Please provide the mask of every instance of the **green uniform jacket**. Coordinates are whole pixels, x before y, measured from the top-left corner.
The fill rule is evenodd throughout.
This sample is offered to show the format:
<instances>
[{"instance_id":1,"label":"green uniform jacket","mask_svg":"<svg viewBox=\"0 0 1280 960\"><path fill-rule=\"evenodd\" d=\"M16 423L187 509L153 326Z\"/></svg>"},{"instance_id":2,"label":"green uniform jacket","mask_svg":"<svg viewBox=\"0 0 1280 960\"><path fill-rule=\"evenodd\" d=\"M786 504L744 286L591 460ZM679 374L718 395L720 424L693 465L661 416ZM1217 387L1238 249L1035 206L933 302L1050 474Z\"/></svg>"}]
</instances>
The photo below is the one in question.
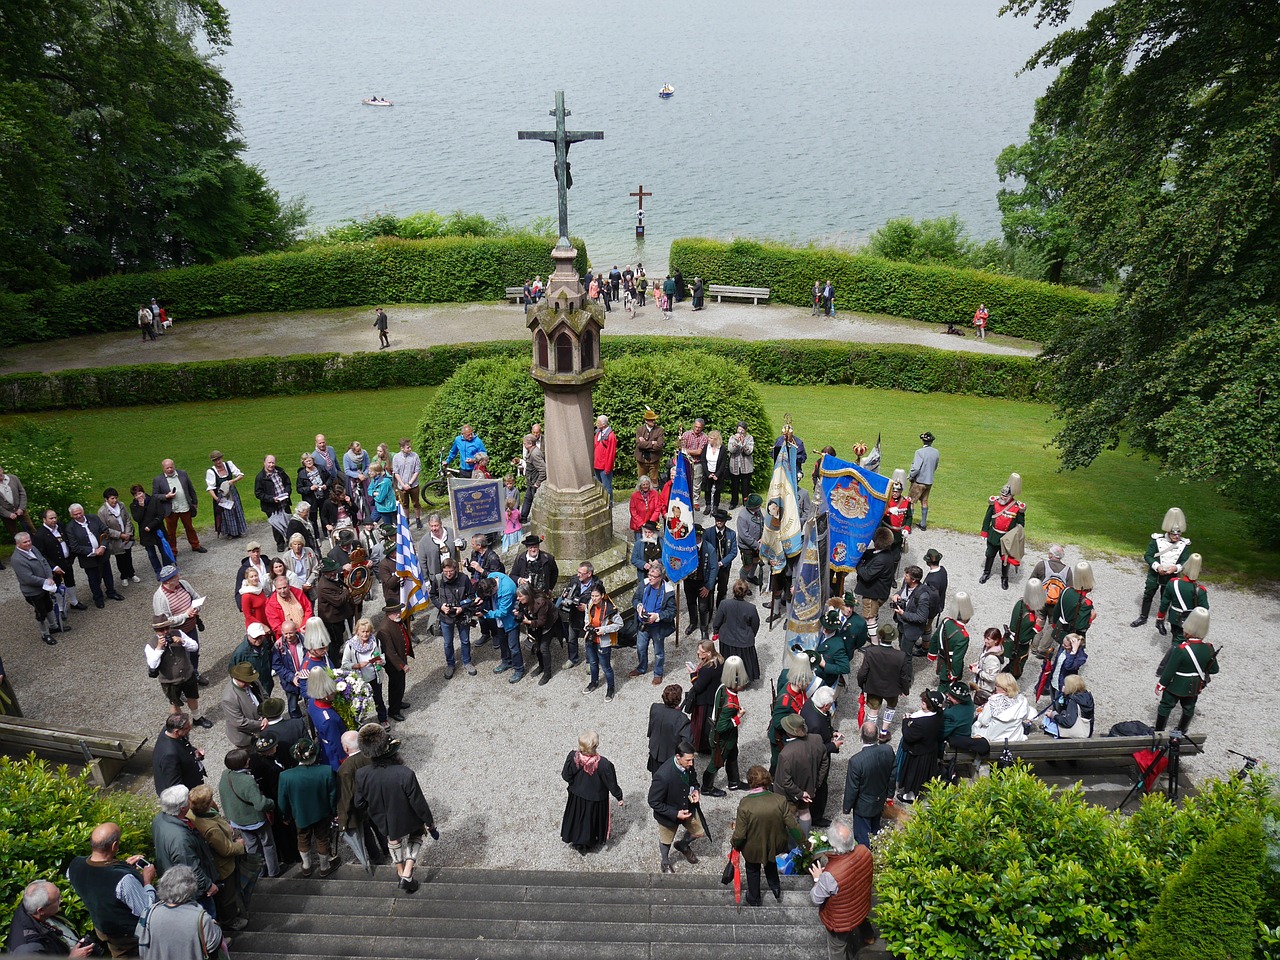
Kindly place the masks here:
<instances>
[{"instance_id":1,"label":"green uniform jacket","mask_svg":"<svg viewBox=\"0 0 1280 960\"><path fill-rule=\"evenodd\" d=\"M1164 588L1159 609L1160 616L1167 616L1170 623L1180 627L1188 613L1197 607L1210 608L1206 588L1197 582L1179 575L1171 578Z\"/></svg>"},{"instance_id":2,"label":"green uniform jacket","mask_svg":"<svg viewBox=\"0 0 1280 960\"><path fill-rule=\"evenodd\" d=\"M1219 669L1215 650L1212 645L1201 640L1188 639L1174 649L1159 680L1166 692L1177 697L1197 697L1203 686L1199 673L1204 673L1206 685L1210 676L1217 674ZM1198 663L1200 671L1195 670Z\"/></svg>"},{"instance_id":3,"label":"green uniform jacket","mask_svg":"<svg viewBox=\"0 0 1280 960\"><path fill-rule=\"evenodd\" d=\"M975 713L975 705L970 701L965 703L950 704L944 709L943 718L942 740L945 741L953 736L971 736Z\"/></svg>"},{"instance_id":4,"label":"green uniform jacket","mask_svg":"<svg viewBox=\"0 0 1280 960\"><path fill-rule=\"evenodd\" d=\"M929 651L929 658L936 661L939 680L943 684L963 676L970 639L966 627L957 621L945 616L940 621L930 640ZM945 646L946 656L943 655Z\"/></svg>"},{"instance_id":5,"label":"green uniform jacket","mask_svg":"<svg viewBox=\"0 0 1280 960\"><path fill-rule=\"evenodd\" d=\"M994 538L998 541L1008 530L1001 532L995 528L994 523L997 504L994 498L989 500L989 505L981 529L982 536L989 539ZM1025 526L1025 518L1026 504L1015 500L1002 506L1002 511L1011 511L1016 504L1017 511L1009 528L1010 529L1017 526Z\"/></svg>"},{"instance_id":6,"label":"green uniform jacket","mask_svg":"<svg viewBox=\"0 0 1280 960\"><path fill-rule=\"evenodd\" d=\"M1073 587L1069 587L1063 593L1055 613L1053 628L1053 637L1059 641L1068 634L1075 633L1085 637L1091 624L1093 613L1092 600Z\"/></svg>"},{"instance_id":7,"label":"green uniform jacket","mask_svg":"<svg viewBox=\"0 0 1280 960\"><path fill-rule=\"evenodd\" d=\"M1024 600L1018 600L1012 610L1008 626L1013 641L1006 640L1004 652L1006 661L1012 661L1017 657L1023 656L1029 651L1036 634L1036 612L1027 608Z\"/></svg>"},{"instance_id":8,"label":"green uniform jacket","mask_svg":"<svg viewBox=\"0 0 1280 960\"><path fill-rule=\"evenodd\" d=\"M869 642L869 633L866 620L859 613L854 612L846 620L842 626L839 634L845 641L847 659L852 663L854 653Z\"/></svg>"},{"instance_id":9,"label":"green uniform jacket","mask_svg":"<svg viewBox=\"0 0 1280 960\"><path fill-rule=\"evenodd\" d=\"M791 849L794 842L789 830L799 831L800 827L788 801L782 795L767 791L749 792L740 802L737 812L735 828L731 840L732 846L741 852L747 862L760 864L770 862L778 855Z\"/></svg>"},{"instance_id":10,"label":"green uniform jacket","mask_svg":"<svg viewBox=\"0 0 1280 960\"><path fill-rule=\"evenodd\" d=\"M713 742L718 745L724 750L731 750L737 747L739 726L733 722L734 717L740 712L740 707L727 707L728 693L727 688L722 684L718 689L715 697L712 714L713 718Z\"/></svg>"},{"instance_id":11,"label":"green uniform jacket","mask_svg":"<svg viewBox=\"0 0 1280 960\"><path fill-rule=\"evenodd\" d=\"M280 777L278 789L279 808L282 815L302 829L326 822L335 815L337 802L337 782L335 772L328 763L320 763L297 766L284 771Z\"/></svg>"},{"instance_id":12,"label":"green uniform jacket","mask_svg":"<svg viewBox=\"0 0 1280 960\"><path fill-rule=\"evenodd\" d=\"M825 665L817 670L828 685L834 685L835 679L842 675L847 675L850 671L851 662L845 639L839 633L826 637L820 636L814 652L825 659Z\"/></svg>"}]
</instances>

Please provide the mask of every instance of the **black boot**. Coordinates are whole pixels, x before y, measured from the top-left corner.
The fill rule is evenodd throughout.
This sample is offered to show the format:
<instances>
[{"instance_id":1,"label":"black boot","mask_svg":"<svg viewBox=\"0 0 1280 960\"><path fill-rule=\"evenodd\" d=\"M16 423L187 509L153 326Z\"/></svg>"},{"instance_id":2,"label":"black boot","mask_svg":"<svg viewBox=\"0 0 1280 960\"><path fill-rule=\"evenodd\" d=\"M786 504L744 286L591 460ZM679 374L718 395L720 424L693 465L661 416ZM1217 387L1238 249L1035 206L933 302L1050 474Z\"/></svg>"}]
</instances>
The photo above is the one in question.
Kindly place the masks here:
<instances>
[{"instance_id":1,"label":"black boot","mask_svg":"<svg viewBox=\"0 0 1280 960\"><path fill-rule=\"evenodd\" d=\"M1153 596L1144 596L1141 607L1139 617L1131 623L1131 627L1138 627L1146 623L1148 619L1153 600Z\"/></svg>"},{"instance_id":2,"label":"black boot","mask_svg":"<svg viewBox=\"0 0 1280 960\"><path fill-rule=\"evenodd\" d=\"M985 563L983 573L979 580L979 584L985 584L990 579L993 557L988 557Z\"/></svg>"},{"instance_id":3,"label":"black boot","mask_svg":"<svg viewBox=\"0 0 1280 960\"><path fill-rule=\"evenodd\" d=\"M1187 713L1184 709L1177 727L1177 729L1184 733L1187 732L1193 715Z\"/></svg>"},{"instance_id":4,"label":"black boot","mask_svg":"<svg viewBox=\"0 0 1280 960\"><path fill-rule=\"evenodd\" d=\"M1157 718L1155 728L1156 731L1161 731L1165 730L1168 722L1168 715L1158 715Z\"/></svg>"},{"instance_id":5,"label":"black boot","mask_svg":"<svg viewBox=\"0 0 1280 960\"><path fill-rule=\"evenodd\" d=\"M1168 634L1168 630L1165 619L1161 617L1157 617L1156 626L1157 631L1161 636L1165 636Z\"/></svg>"},{"instance_id":6,"label":"black boot","mask_svg":"<svg viewBox=\"0 0 1280 960\"><path fill-rule=\"evenodd\" d=\"M1001 573L1001 581L1002 589L1007 590L1009 587L1009 580L1008 575L1009 571L1008 564L1002 562Z\"/></svg>"}]
</instances>

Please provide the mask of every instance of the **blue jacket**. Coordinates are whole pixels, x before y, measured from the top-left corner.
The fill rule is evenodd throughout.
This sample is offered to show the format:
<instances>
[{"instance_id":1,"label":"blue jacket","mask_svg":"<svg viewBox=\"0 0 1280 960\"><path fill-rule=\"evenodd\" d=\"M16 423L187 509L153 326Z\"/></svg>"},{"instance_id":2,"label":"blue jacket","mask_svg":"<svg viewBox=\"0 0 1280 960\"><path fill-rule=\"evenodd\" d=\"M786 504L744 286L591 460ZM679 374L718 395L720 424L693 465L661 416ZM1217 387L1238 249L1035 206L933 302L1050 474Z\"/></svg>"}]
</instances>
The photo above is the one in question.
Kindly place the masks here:
<instances>
[{"instance_id":1,"label":"blue jacket","mask_svg":"<svg viewBox=\"0 0 1280 960\"><path fill-rule=\"evenodd\" d=\"M651 637L665 638L673 632L676 609L676 597L675 588L670 582L664 582L661 586L663 596L659 612L659 621L655 624L642 624L637 620L637 628L642 630ZM643 601L648 585L646 580L640 584L633 598L633 607L639 609L643 608Z\"/></svg>"},{"instance_id":2,"label":"blue jacket","mask_svg":"<svg viewBox=\"0 0 1280 960\"><path fill-rule=\"evenodd\" d=\"M381 513L395 513L397 508L397 502L393 483L390 477L384 473L369 484L368 491L374 502L375 509Z\"/></svg>"},{"instance_id":3,"label":"blue jacket","mask_svg":"<svg viewBox=\"0 0 1280 960\"><path fill-rule=\"evenodd\" d=\"M460 469L471 469L473 465L467 461L472 460L480 453L487 453L486 447L478 435L473 435L472 439L467 441L460 434L455 439L445 460L447 464L457 457Z\"/></svg>"},{"instance_id":4,"label":"blue jacket","mask_svg":"<svg viewBox=\"0 0 1280 960\"><path fill-rule=\"evenodd\" d=\"M515 628L516 622L513 613L517 588L515 582L504 573L493 572L489 574L487 578L495 581L498 589L490 600L491 608L484 611L483 616L488 619L495 620L502 629L509 631Z\"/></svg>"},{"instance_id":5,"label":"blue jacket","mask_svg":"<svg viewBox=\"0 0 1280 960\"><path fill-rule=\"evenodd\" d=\"M307 708L316 732L322 757L331 766L334 771L338 770L345 756L341 743L341 736L348 729L334 708L320 708L315 701L311 701Z\"/></svg>"}]
</instances>

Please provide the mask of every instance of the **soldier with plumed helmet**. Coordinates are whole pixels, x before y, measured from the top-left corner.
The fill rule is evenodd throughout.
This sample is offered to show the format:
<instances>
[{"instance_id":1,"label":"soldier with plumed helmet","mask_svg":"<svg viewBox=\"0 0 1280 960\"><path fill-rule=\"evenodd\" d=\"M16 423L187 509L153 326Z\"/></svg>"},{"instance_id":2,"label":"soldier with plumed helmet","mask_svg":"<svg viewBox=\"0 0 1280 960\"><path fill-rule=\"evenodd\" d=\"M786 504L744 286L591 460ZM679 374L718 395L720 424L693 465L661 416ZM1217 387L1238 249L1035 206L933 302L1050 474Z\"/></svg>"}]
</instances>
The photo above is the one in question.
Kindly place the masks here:
<instances>
[{"instance_id":1,"label":"soldier with plumed helmet","mask_svg":"<svg viewBox=\"0 0 1280 960\"><path fill-rule=\"evenodd\" d=\"M1095 582L1091 566L1087 561L1081 560L1074 567L1072 573L1072 585L1063 591L1053 619L1053 639L1060 644L1065 636L1075 633L1081 636L1082 640L1086 639L1087 632L1096 618L1096 611L1090 594L1094 588Z\"/></svg>"},{"instance_id":2,"label":"soldier with plumed helmet","mask_svg":"<svg viewBox=\"0 0 1280 960\"><path fill-rule=\"evenodd\" d=\"M968 594L962 591L954 595L947 615L941 619L931 638L928 653L929 660L936 663L940 690L945 690L952 681L959 679L964 675L965 665L970 639L967 624L973 614L972 602Z\"/></svg>"},{"instance_id":3,"label":"soldier with plumed helmet","mask_svg":"<svg viewBox=\"0 0 1280 960\"><path fill-rule=\"evenodd\" d=\"M1202 556L1197 553L1190 555L1184 563L1181 573L1171 578L1162 591L1156 626L1161 636L1166 634L1166 619L1172 635L1172 643L1176 646L1184 637L1183 623L1187 615L1197 607L1209 609L1209 602L1206 588L1197 582L1202 568Z\"/></svg>"},{"instance_id":4,"label":"soldier with plumed helmet","mask_svg":"<svg viewBox=\"0 0 1280 960\"><path fill-rule=\"evenodd\" d=\"M1167 511L1162 524L1163 533L1153 533L1144 556L1147 573L1140 614L1130 625L1136 629L1147 622L1153 601L1157 594L1162 591L1172 577L1181 572L1186 561L1191 555L1190 540L1183 535L1186 528L1186 519L1182 509L1172 506Z\"/></svg>"},{"instance_id":5,"label":"soldier with plumed helmet","mask_svg":"<svg viewBox=\"0 0 1280 960\"><path fill-rule=\"evenodd\" d=\"M1198 696L1208 684L1211 676L1218 673L1217 650L1205 640L1209 627L1209 610L1197 607L1188 614L1182 624L1185 640L1173 649L1156 686L1156 692L1161 694L1155 730L1165 730L1175 703L1181 706L1181 714L1177 729L1186 732L1195 713Z\"/></svg>"},{"instance_id":6,"label":"soldier with plumed helmet","mask_svg":"<svg viewBox=\"0 0 1280 960\"><path fill-rule=\"evenodd\" d=\"M1005 633L1004 654L1007 664L1007 669L1016 679L1020 679L1034 639L1043 625L1037 613L1045 606L1045 588L1039 579L1031 578L1025 584L1023 597L1013 607Z\"/></svg>"},{"instance_id":7,"label":"soldier with plumed helmet","mask_svg":"<svg viewBox=\"0 0 1280 960\"><path fill-rule=\"evenodd\" d=\"M1012 473L998 495L989 498L989 505L981 529L981 535L987 542L984 569L978 583L983 584L989 580L995 556L999 552L1001 559L1001 588L1008 589L1009 566L1019 566L1023 555L1026 504L1017 499L1021 492L1022 481L1019 474Z\"/></svg>"}]
</instances>

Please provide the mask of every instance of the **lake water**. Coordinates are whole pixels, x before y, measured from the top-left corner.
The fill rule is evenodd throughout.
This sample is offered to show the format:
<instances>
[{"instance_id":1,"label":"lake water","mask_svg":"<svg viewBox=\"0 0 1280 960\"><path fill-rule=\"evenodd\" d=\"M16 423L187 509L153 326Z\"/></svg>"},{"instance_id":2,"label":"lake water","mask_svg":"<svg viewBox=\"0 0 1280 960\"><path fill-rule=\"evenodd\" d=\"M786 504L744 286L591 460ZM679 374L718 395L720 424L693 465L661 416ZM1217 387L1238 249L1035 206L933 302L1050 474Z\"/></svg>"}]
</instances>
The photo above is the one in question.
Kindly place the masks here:
<instances>
[{"instance_id":1,"label":"lake water","mask_svg":"<svg viewBox=\"0 0 1280 960\"><path fill-rule=\"evenodd\" d=\"M855 244L890 217L959 214L978 238L999 233L994 158L1004 146L1022 139L1050 73L1015 74L1047 36L1028 21L996 16L999 0L800 0L659 0L630 4L558 0L480 0L446 5L435 0L222 0L232 19L232 48L219 62L234 88L248 154L285 198L303 194L320 226L375 211L466 210L523 222L556 214L551 145L516 140L518 129L552 130L553 92L564 89L572 129L605 131L604 141L576 144L571 153L570 229L585 239L596 267L642 260L661 269L673 237L696 235ZM647 245L634 239L635 199L627 195L641 184L654 195L645 199ZM395 101L393 108L362 107L360 99L375 95ZM670 101L656 96L664 81L677 89Z\"/></svg>"}]
</instances>

